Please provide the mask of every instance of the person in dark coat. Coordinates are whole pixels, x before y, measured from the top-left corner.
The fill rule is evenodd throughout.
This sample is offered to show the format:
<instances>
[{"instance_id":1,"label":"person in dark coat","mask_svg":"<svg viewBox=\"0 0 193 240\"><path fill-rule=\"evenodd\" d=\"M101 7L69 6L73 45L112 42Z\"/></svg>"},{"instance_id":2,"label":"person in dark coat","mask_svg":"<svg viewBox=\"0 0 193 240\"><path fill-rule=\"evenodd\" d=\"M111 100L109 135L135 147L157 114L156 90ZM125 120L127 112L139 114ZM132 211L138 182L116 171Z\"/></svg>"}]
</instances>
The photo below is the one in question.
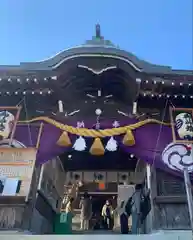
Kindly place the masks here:
<instances>
[{"instance_id":1,"label":"person in dark coat","mask_svg":"<svg viewBox=\"0 0 193 240\"><path fill-rule=\"evenodd\" d=\"M141 208L140 206L141 210L140 208L141 212L141 224L143 224L147 216L151 210L151 205L150 194L150 190L148 189L147 191L143 191L143 198L141 202Z\"/></svg>"},{"instance_id":2,"label":"person in dark coat","mask_svg":"<svg viewBox=\"0 0 193 240\"><path fill-rule=\"evenodd\" d=\"M133 201L132 206L132 234L138 234L140 229L141 221L141 206L142 190L142 184L137 184L135 187L135 191L132 197L132 203Z\"/></svg>"},{"instance_id":3,"label":"person in dark coat","mask_svg":"<svg viewBox=\"0 0 193 240\"><path fill-rule=\"evenodd\" d=\"M125 211L125 201L122 201L120 206L119 208L120 222L121 230L121 234L128 234L128 229L129 231L128 226L128 216L126 212Z\"/></svg>"}]
</instances>

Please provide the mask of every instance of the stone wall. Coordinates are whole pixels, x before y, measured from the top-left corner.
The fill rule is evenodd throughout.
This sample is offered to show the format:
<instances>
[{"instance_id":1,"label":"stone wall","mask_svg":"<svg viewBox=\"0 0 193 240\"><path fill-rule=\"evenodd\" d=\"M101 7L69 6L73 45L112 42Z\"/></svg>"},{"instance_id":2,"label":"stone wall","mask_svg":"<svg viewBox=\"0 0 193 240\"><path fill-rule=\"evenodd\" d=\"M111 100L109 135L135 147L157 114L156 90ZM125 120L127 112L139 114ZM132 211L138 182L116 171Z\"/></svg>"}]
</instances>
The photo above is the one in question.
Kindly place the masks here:
<instances>
[{"instance_id":1,"label":"stone wall","mask_svg":"<svg viewBox=\"0 0 193 240\"><path fill-rule=\"evenodd\" d=\"M187 204L183 203L157 203L155 206L155 228L158 229L165 229L174 230L172 229L185 230L190 229L190 222L189 217L188 208Z\"/></svg>"}]
</instances>

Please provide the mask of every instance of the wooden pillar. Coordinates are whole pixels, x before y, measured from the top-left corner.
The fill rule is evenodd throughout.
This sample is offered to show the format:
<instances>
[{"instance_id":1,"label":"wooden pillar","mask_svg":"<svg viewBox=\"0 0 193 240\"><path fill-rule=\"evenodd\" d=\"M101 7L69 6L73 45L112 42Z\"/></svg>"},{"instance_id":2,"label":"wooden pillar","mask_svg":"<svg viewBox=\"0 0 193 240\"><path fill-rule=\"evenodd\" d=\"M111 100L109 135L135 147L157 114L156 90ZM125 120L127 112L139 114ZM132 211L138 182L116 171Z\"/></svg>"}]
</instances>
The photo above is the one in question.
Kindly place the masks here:
<instances>
[{"instance_id":1,"label":"wooden pillar","mask_svg":"<svg viewBox=\"0 0 193 240\"><path fill-rule=\"evenodd\" d=\"M42 181L44 173L45 165L44 163L41 167L39 179L37 190L40 190L41 188Z\"/></svg>"},{"instance_id":2,"label":"wooden pillar","mask_svg":"<svg viewBox=\"0 0 193 240\"><path fill-rule=\"evenodd\" d=\"M151 209L151 210L148 216L147 215L146 225L146 229L147 233L152 232L152 231L154 227L154 218L155 220L154 213L154 199L157 195L157 187L156 176L156 172L153 166L152 166L148 164L146 166L147 187L150 191Z\"/></svg>"}]
</instances>

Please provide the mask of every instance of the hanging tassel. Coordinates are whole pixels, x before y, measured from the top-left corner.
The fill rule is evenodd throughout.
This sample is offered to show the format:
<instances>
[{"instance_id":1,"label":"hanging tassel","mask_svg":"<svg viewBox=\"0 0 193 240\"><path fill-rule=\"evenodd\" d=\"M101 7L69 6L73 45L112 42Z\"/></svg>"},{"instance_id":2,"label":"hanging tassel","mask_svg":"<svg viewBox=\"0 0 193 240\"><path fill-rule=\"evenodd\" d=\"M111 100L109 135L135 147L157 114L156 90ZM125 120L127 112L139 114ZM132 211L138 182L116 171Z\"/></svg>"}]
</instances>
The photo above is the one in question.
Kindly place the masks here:
<instances>
[{"instance_id":1,"label":"hanging tassel","mask_svg":"<svg viewBox=\"0 0 193 240\"><path fill-rule=\"evenodd\" d=\"M84 151L86 148L86 142L84 138L80 136L77 140L76 138L75 144L74 142L73 149L75 149L77 151Z\"/></svg>"},{"instance_id":2,"label":"hanging tassel","mask_svg":"<svg viewBox=\"0 0 193 240\"><path fill-rule=\"evenodd\" d=\"M90 149L90 153L93 155L98 155L96 156L104 155L105 151L105 150L101 141L100 138L95 138L95 139Z\"/></svg>"},{"instance_id":3,"label":"hanging tassel","mask_svg":"<svg viewBox=\"0 0 193 240\"><path fill-rule=\"evenodd\" d=\"M117 146L117 142L112 136L107 143L106 148L108 151L112 151L112 152L117 150L118 144Z\"/></svg>"},{"instance_id":4,"label":"hanging tassel","mask_svg":"<svg viewBox=\"0 0 193 240\"><path fill-rule=\"evenodd\" d=\"M71 141L69 137L67 132L64 131L61 135L57 142L57 145L61 146L68 147L71 145Z\"/></svg>"},{"instance_id":5,"label":"hanging tassel","mask_svg":"<svg viewBox=\"0 0 193 240\"><path fill-rule=\"evenodd\" d=\"M135 145L135 141L134 136L131 130L129 129L128 129L123 139L123 144L127 146L131 146Z\"/></svg>"}]
</instances>

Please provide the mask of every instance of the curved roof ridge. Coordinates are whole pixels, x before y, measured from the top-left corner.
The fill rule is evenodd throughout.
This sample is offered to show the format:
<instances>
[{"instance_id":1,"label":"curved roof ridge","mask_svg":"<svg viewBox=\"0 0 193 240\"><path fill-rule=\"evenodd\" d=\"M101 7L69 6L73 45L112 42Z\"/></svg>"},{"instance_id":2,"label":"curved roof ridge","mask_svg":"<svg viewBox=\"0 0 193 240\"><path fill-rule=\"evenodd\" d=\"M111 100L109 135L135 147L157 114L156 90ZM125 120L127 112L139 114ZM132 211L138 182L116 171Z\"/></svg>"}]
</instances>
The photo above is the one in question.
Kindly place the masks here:
<instances>
[{"instance_id":1,"label":"curved roof ridge","mask_svg":"<svg viewBox=\"0 0 193 240\"><path fill-rule=\"evenodd\" d=\"M60 65L60 63L64 62L65 59L73 56L91 54L101 54L101 56L109 55L126 59L132 62L138 68L146 70L143 68L152 69L156 69L156 71L163 70L171 71L171 67L169 66L164 66L153 64L147 61L139 59L137 56L130 52L128 52L119 48L103 45L80 45L75 47L74 47L63 50L59 52L55 55L46 59L41 61L31 62L21 62L20 65L25 66L35 65L38 67L37 65L41 66L44 65L49 68L54 68L55 65Z\"/></svg>"},{"instance_id":2,"label":"curved roof ridge","mask_svg":"<svg viewBox=\"0 0 193 240\"><path fill-rule=\"evenodd\" d=\"M71 47L61 50L55 54L42 60L37 61L33 62L30 63L39 63L40 63L51 60L56 57L63 53L72 49L74 49L79 48L84 46L81 45L76 45L78 46ZM20 64L27 63L25 62L20 62L22 63ZM27 62L28 63L29 63L31 62Z\"/></svg>"},{"instance_id":3,"label":"curved roof ridge","mask_svg":"<svg viewBox=\"0 0 193 240\"><path fill-rule=\"evenodd\" d=\"M40 64L48 61L52 61L52 59L57 58L59 56L66 55L64 54L68 51L77 49L82 48L103 48L106 49L104 48L112 49L110 48L117 49L119 51L125 52L128 56L130 58L130 57L135 59L136 60L152 66L158 67L162 67L171 69L171 66L155 64L148 62L147 60L141 59L137 56L131 52L128 52L122 49L117 47L109 46L103 45L105 46L90 44L82 44L84 45L79 45L72 47L67 48L56 53L56 54L42 60L33 62L21 62L21 64L40 63ZM133 61L132 60L132 59L129 60ZM74 55L76 55L75 53ZM65 59L65 56L64 57Z\"/></svg>"}]
</instances>

